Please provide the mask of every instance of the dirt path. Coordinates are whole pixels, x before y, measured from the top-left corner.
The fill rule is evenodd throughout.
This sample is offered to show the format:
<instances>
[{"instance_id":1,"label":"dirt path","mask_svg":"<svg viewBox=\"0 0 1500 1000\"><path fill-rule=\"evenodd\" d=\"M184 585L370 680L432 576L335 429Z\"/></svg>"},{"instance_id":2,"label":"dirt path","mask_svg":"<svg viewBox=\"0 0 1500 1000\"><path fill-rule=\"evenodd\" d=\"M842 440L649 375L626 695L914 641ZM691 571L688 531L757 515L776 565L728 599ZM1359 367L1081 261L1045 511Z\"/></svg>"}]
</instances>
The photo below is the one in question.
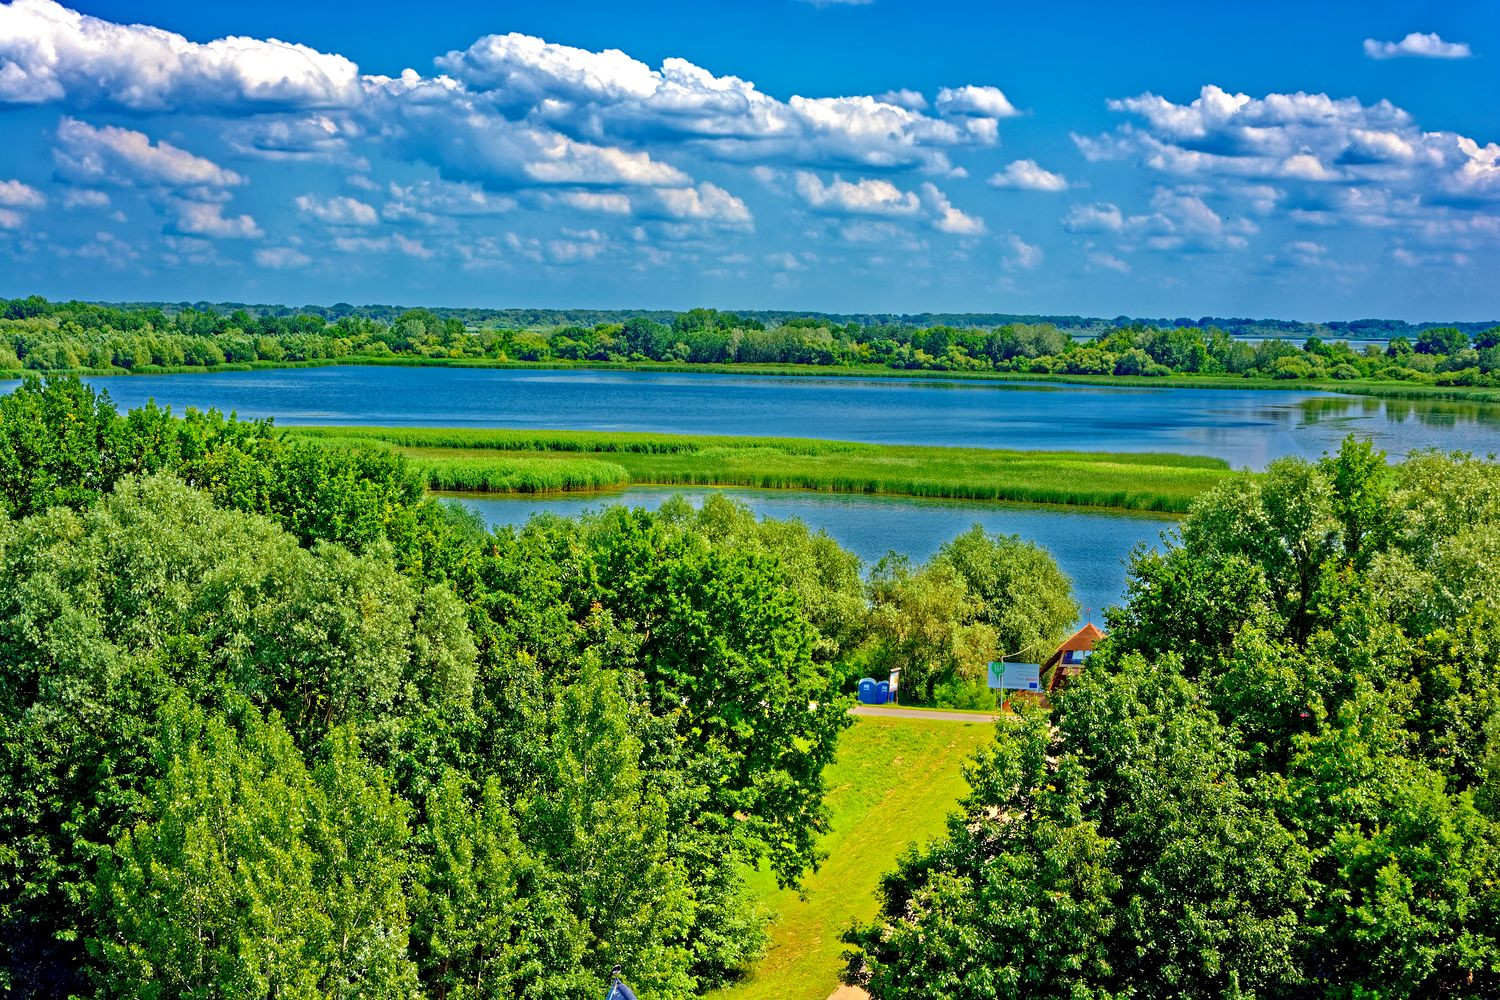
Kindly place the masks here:
<instances>
[{"instance_id":1,"label":"dirt path","mask_svg":"<svg viewBox=\"0 0 1500 1000\"><path fill-rule=\"evenodd\" d=\"M861 988L854 986L845 985L840 987L831 994L828 1000L869 1000L869 994Z\"/></svg>"},{"instance_id":2,"label":"dirt path","mask_svg":"<svg viewBox=\"0 0 1500 1000\"><path fill-rule=\"evenodd\" d=\"M926 719L975 723L993 723L998 716L977 712L966 712L884 706L856 705L850 709L850 714L863 717L903 718L908 719Z\"/></svg>"}]
</instances>

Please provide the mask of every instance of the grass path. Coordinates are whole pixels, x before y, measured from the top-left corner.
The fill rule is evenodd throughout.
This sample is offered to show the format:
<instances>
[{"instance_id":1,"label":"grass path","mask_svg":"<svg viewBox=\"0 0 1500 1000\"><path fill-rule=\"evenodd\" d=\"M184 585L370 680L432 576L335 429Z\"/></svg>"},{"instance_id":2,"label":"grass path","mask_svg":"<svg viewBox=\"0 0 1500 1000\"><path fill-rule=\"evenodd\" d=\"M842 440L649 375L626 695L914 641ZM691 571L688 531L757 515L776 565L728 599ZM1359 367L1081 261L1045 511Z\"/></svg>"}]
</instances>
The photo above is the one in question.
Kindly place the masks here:
<instances>
[{"instance_id":1,"label":"grass path","mask_svg":"<svg viewBox=\"0 0 1500 1000\"><path fill-rule=\"evenodd\" d=\"M875 444L799 439L579 431L352 427L295 427L289 433L334 444L360 442L391 447L412 459L434 490L515 493L577 491L640 484L676 486L733 486L1083 506L1174 513L1184 513L1197 496L1233 473L1224 461L1207 457L1158 454L1034 451Z\"/></svg>"},{"instance_id":2,"label":"grass path","mask_svg":"<svg viewBox=\"0 0 1500 1000\"><path fill-rule=\"evenodd\" d=\"M837 987L844 947L838 938L852 921L869 921L877 914L878 902L874 894L880 875L892 868L899 853L909 843L929 840L943 831L946 817L968 789L959 768L972 752L989 739L994 725L984 721L966 722L861 717L842 737L838 757L827 773L832 825L821 846L830 853L819 872L807 879L805 900L792 891L777 890L769 877L757 872L751 886L780 918L772 926L769 952L747 979L733 987L708 995L714 1000L826 1000Z\"/></svg>"}]
</instances>

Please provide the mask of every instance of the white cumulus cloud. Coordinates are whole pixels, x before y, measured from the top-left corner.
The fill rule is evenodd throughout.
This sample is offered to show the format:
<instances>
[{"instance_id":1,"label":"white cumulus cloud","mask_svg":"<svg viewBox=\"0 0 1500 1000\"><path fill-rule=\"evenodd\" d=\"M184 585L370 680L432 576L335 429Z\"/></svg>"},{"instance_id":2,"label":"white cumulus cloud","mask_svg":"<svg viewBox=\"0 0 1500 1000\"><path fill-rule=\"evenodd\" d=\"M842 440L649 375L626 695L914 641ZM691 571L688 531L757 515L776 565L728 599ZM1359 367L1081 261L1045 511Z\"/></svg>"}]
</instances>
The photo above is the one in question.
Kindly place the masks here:
<instances>
[{"instance_id":1,"label":"white cumulus cloud","mask_svg":"<svg viewBox=\"0 0 1500 1000\"><path fill-rule=\"evenodd\" d=\"M1001 90L992 86L967 85L955 88L942 88L937 95L936 108L941 114L973 115L997 119L1013 117L1020 114Z\"/></svg>"},{"instance_id":2,"label":"white cumulus cloud","mask_svg":"<svg viewBox=\"0 0 1500 1000\"><path fill-rule=\"evenodd\" d=\"M967 214L952 205L944 193L929 181L922 185L922 196L933 216L931 224L938 231L955 235L968 236L979 236L987 230L983 219Z\"/></svg>"},{"instance_id":3,"label":"white cumulus cloud","mask_svg":"<svg viewBox=\"0 0 1500 1000\"><path fill-rule=\"evenodd\" d=\"M253 258L259 266L271 269L294 269L303 268L312 263L312 258L307 254L292 247L279 246L259 248L253 253Z\"/></svg>"},{"instance_id":4,"label":"white cumulus cloud","mask_svg":"<svg viewBox=\"0 0 1500 1000\"><path fill-rule=\"evenodd\" d=\"M1108 102L1111 109L1132 119L1112 132L1097 136L1073 136L1084 156L1093 162L1133 161L1150 170L1245 201L1256 214L1291 213L1298 221L1378 226L1415 222L1424 226L1454 227L1477 205L1500 205L1500 148L1456 133L1422 129L1408 112L1384 99L1369 105L1357 99L1307 93L1272 93L1258 98L1208 85L1191 102L1179 103L1151 93Z\"/></svg>"},{"instance_id":5,"label":"white cumulus cloud","mask_svg":"<svg viewBox=\"0 0 1500 1000\"><path fill-rule=\"evenodd\" d=\"M488 35L434 60L433 68L369 74L343 55L273 38L229 37L200 42L151 25L115 23L47 0L0 0L0 105L51 106L59 122L51 149L56 189L0 179L0 209L18 218L49 205L110 214L120 225L167 222L157 249L169 266L221 265L234 253L216 240L264 240L239 251L239 259L269 269L295 267L329 249L471 263L479 258L507 262L523 251L504 243L498 217L524 236L523 250L541 264L599 260L629 245L632 267L753 256L754 247L737 244L759 221L738 192L742 182L761 177L755 198L841 220L815 224L823 235L879 233L890 254L921 246L933 231L968 237L986 233L985 220L954 205L936 179L963 204L972 186L964 157L998 144L1000 122L1021 113L998 86L959 81L934 93L899 88L876 94L766 93L753 81L671 57L648 63L625 51L567 46L522 33ZM1010 187L1065 191L1068 181L1029 160L1016 160L1000 174ZM592 213L603 234L559 237L543 213L564 209ZM307 181L294 188L258 185L238 205L235 192L258 179L295 171ZM1486 185L1494 163L1476 146L1468 184ZM1377 136L1360 149L1385 149ZM59 214L75 230L83 219Z\"/></svg>"},{"instance_id":6,"label":"white cumulus cloud","mask_svg":"<svg viewBox=\"0 0 1500 1000\"><path fill-rule=\"evenodd\" d=\"M568 191L560 193L556 196L558 201L577 210L611 215L626 216L632 214L632 203L627 195L617 192L583 191Z\"/></svg>"},{"instance_id":7,"label":"white cumulus cloud","mask_svg":"<svg viewBox=\"0 0 1500 1000\"><path fill-rule=\"evenodd\" d=\"M925 110L928 106L928 101L922 93L913 89L899 88L875 96L878 101L915 111Z\"/></svg>"},{"instance_id":8,"label":"white cumulus cloud","mask_svg":"<svg viewBox=\"0 0 1500 1000\"><path fill-rule=\"evenodd\" d=\"M749 225L752 221L752 215L743 201L727 191L708 182L704 182L695 188L664 188L655 193L664 212L673 219L699 221L732 226Z\"/></svg>"},{"instance_id":9,"label":"white cumulus cloud","mask_svg":"<svg viewBox=\"0 0 1500 1000\"><path fill-rule=\"evenodd\" d=\"M76 12L49 0L14 0L0 7L0 103L36 104L63 101L78 107L116 107L134 111L220 110L345 107L360 101L358 66L343 57L276 40L230 37L199 45L175 33L144 25L121 25Z\"/></svg>"},{"instance_id":10,"label":"white cumulus cloud","mask_svg":"<svg viewBox=\"0 0 1500 1000\"><path fill-rule=\"evenodd\" d=\"M264 235L255 220L248 213L226 218L223 204L218 202L183 201L176 206L176 228L180 233L220 239L257 239Z\"/></svg>"},{"instance_id":11,"label":"white cumulus cloud","mask_svg":"<svg viewBox=\"0 0 1500 1000\"><path fill-rule=\"evenodd\" d=\"M37 189L18 180L0 181L0 206L6 206L12 208L26 208L33 209L43 207L46 202L45 196Z\"/></svg>"},{"instance_id":12,"label":"white cumulus cloud","mask_svg":"<svg viewBox=\"0 0 1500 1000\"><path fill-rule=\"evenodd\" d=\"M188 152L164 141L153 143L145 133L114 126L95 127L75 118L64 118L57 127L58 144L54 156L61 173L73 182L89 184L103 183L118 186L148 186L222 188L244 184L244 177L205 158Z\"/></svg>"},{"instance_id":13,"label":"white cumulus cloud","mask_svg":"<svg viewBox=\"0 0 1500 1000\"><path fill-rule=\"evenodd\" d=\"M80 209L84 208L101 209L109 206L111 202L109 195L105 191L83 188L71 188L63 193L63 207L70 209Z\"/></svg>"},{"instance_id":14,"label":"white cumulus cloud","mask_svg":"<svg viewBox=\"0 0 1500 1000\"><path fill-rule=\"evenodd\" d=\"M1088 253L1087 258L1090 264L1096 268L1100 268L1122 274L1131 274L1131 267L1126 261L1114 255L1104 251L1095 250Z\"/></svg>"},{"instance_id":15,"label":"white cumulus cloud","mask_svg":"<svg viewBox=\"0 0 1500 1000\"><path fill-rule=\"evenodd\" d=\"M1040 167L1034 160L1026 159L1011 162L1004 170L993 175L988 182L995 187L1048 192L1059 192L1068 190L1069 184L1065 177Z\"/></svg>"},{"instance_id":16,"label":"white cumulus cloud","mask_svg":"<svg viewBox=\"0 0 1500 1000\"><path fill-rule=\"evenodd\" d=\"M303 114L262 115L233 123L224 130L225 138L237 152L268 160L337 162L347 157L351 141L361 137L366 130L351 116L314 112Z\"/></svg>"},{"instance_id":17,"label":"white cumulus cloud","mask_svg":"<svg viewBox=\"0 0 1500 1000\"><path fill-rule=\"evenodd\" d=\"M1381 60L1405 56L1446 59L1458 59L1469 58L1472 54L1469 44L1444 41L1437 33L1411 32L1398 42L1380 41L1373 38L1365 38L1363 45L1365 54L1371 58Z\"/></svg>"},{"instance_id":18,"label":"white cumulus cloud","mask_svg":"<svg viewBox=\"0 0 1500 1000\"><path fill-rule=\"evenodd\" d=\"M1116 234L1130 247L1143 246L1159 250L1214 251L1241 249L1247 245L1248 237L1258 232L1258 226L1246 217L1238 215L1223 215L1208 204L1201 193L1178 188L1158 188L1151 199L1151 211L1129 215L1114 203L1074 204L1063 219L1063 228L1074 233Z\"/></svg>"},{"instance_id":19,"label":"white cumulus cloud","mask_svg":"<svg viewBox=\"0 0 1500 1000\"><path fill-rule=\"evenodd\" d=\"M921 200L915 193L902 190L887 180L877 178L848 181L837 175L829 183L824 183L815 173L799 170L794 179L795 191L807 205L817 210L836 215L915 215L921 210Z\"/></svg>"},{"instance_id":20,"label":"white cumulus cloud","mask_svg":"<svg viewBox=\"0 0 1500 1000\"><path fill-rule=\"evenodd\" d=\"M413 221L432 226L442 219L473 218L504 215L513 211L519 206L514 198L494 194L471 182L462 183L437 180L425 180L404 185L393 182L389 185L390 198L380 212L386 220Z\"/></svg>"},{"instance_id":21,"label":"white cumulus cloud","mask_svg":"<svg viewBox=\"0 0 1500 1000\"><path fill-rule=\"evenodd\" d=\"M1078 233L1101 232L1121 232L1125 226L1125 215L1119 207L1111 203L1074 204L1062 222L1067 231Z\"/></svg>"},{"instance_id":22,"label":"white cumulus cloud","mask_svg":"<svg viewBox=\"0 0 1500 1000\"><path fill-rule=\"evenodd\" d=\"M1001 263L1003 268L1013 271L1031 271L1040 266L1045 256L1041 247L1028 243L1019 236L1010 232L1001 240L1008 253Z\"/></svg>"},{"instance_id":23,"label":"white cumulus cloud","mask_svg":"<svg viewBox=\"0 0 1500 1000\"><path fill-rule=\"evenodd\" d=\"M440 68L491 105L588 141L692 140L714 157L737 162L787 162L826 166L849 163L867 166L949 168L946 149L991 143L996 139L995 119L1016 113L1002 93L994 87L967 87L945 90L939 106L943 113L961 116L958 122L924 115L920 95L902 91L884 99L871 96L813 97L795 95L783 101L759 90L754 83L734 76L718 76L684 59L668 58L656 69L618 50L591 51L515 33L489 36L437 60Z\"/></svg>"},{"instance_id":24,"label":"white cumulus cloud","mask_svg":"<svg viewBox=\"0 0 1500 1000\"><path fill-rule=\"evenodd\" d=\"M378 223L378 216L373 206L348 196L338 196L322 199L309 194L296 197L294 203L300 215L307 219L335 226L370 226Z\"/></svg>"}]
</instances>

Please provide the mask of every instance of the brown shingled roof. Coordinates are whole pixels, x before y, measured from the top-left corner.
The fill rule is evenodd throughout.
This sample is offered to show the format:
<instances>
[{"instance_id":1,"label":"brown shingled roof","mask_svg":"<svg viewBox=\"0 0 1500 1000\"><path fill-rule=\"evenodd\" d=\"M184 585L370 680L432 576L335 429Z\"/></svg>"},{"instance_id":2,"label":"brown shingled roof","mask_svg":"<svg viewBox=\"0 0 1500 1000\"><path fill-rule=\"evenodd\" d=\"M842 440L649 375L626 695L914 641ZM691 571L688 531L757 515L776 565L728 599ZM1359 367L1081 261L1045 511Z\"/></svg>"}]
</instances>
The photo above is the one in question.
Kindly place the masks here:
<instances>
[{"instance_id":1,"label":"brown shingled roof","mask_svg":"<svg viewBox=\"0 0 1500 1000\"><path fill-rule=\"evenodd\" d=\"M1064 641L1042 666L1042 674L1047 678L1046 687L1048 691L1054 691L1081 672L1081 664L1064 664L1060 662L1065 653L1076 651L1091 651L1098 640L1103 638L1105 633L1093 624L1088 623L1071 637Z\"/></svg>"}]
</instances>

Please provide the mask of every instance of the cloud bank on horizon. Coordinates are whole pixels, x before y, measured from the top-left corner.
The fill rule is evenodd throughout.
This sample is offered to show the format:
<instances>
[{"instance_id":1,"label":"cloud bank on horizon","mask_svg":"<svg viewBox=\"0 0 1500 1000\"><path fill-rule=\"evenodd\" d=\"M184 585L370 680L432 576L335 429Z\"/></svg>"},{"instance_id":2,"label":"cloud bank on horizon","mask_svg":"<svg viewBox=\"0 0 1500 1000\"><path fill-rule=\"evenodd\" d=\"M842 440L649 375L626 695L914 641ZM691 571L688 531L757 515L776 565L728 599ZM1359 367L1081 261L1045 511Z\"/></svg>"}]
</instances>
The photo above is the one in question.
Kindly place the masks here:
<instances>
[{"instance_id":1,"label":"cloud bank on horizon","mask_svg":"<svg viewBox=\"0 0 1500 1000\"><path fill-rule=\"evenodd\" d=\"M1482 276L1500 263L1500 144L1423 122L1394 102L1306 91L1252 95L1203 81L1188 95L1099 94L1112 122L1086 131L1018 105L993 78L867 95L775 96L748 80L671 56L653 65L618 49L589 50L518 32L494 33L393 76L363 71L352 58L293 42L233 35L200 43L158 27L110 22L46 0L15 0L0 7L0 111L13 142L0 156L0 253L9 259L4 294L307 301L358 300L635 305L1104 312L1243 302L1255 287L1272 289L1261 315L1371 298L1367 313L1398 313L1388 300L1393 274L1456 296L1452 313L1500 313ZM1397 42L1364 41L1368 57L1471 58L1469 46L1415 31Z\"/></svg>"}]
</instances>

